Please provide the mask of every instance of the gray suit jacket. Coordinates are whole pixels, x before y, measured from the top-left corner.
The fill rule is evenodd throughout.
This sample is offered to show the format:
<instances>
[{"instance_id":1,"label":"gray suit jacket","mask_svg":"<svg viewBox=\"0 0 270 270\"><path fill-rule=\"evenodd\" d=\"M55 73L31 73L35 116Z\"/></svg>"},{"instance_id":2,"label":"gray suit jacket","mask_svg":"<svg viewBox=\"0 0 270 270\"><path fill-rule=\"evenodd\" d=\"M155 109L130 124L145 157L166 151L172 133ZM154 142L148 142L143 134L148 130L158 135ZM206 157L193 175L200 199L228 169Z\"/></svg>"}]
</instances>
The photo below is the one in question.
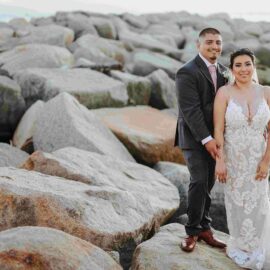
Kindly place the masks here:
<instances>
[{"instance_id":1,"label":"gray suit jacket","mask_svg":"<svg viewBox=\"0 0 270 270\"><path fill-rule=\"evenodd\" d=\"M201 143L202 140L210 135L213 135L213 106L215 95L215 89L208 68L198 54L194 59L187 63L179 69L176 75L176 91L178 99L179 115L177 123L175 139L175 146L177 145L182 149L200 149L203 147ZM228 80L221 74L228 69L224 66L218 63L217 70L217 89L225 84Z\"/></svg>"}]
</instances>

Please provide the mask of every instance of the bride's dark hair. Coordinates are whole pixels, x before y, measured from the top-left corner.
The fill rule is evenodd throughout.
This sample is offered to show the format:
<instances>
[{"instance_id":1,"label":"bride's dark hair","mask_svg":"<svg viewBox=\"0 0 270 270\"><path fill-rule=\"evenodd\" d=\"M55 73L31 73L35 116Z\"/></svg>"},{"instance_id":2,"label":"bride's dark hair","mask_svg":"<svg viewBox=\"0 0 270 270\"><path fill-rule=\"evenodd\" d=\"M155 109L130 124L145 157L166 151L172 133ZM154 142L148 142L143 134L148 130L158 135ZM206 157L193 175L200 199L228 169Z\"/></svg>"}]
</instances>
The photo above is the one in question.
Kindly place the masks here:
<instances>
[{"instance_id":1,"label":"bride's dark hair","mask_svg":"<svg viewBox=\"0 0 270 270\"><path fill-rule=\"evenodd\" d=\"M246 55L250 57L254 65L255 63L255 56L254 54L250 49L246 48L242 48L234 52L230 55L230 68L232 69L234 61L235 58L242 55Z\"/></svg>"}]
</instances>

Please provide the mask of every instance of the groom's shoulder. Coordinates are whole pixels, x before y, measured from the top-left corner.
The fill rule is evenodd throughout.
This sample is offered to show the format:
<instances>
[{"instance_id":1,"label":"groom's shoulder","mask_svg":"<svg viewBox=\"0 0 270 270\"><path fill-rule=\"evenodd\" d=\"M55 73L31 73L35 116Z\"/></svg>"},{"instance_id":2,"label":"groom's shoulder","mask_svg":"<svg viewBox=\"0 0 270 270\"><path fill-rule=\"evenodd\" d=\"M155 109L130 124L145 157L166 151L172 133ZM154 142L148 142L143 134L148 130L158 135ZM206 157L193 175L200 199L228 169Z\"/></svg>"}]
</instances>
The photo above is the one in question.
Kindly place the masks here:
<instances>
[{"instance_id":1,"label":"groom's shoulder","mask_svg":"<svg viewBox=\"0 0 270 270\"><path fill-rule=\"evenodd\" d=\"M192 59L184 64L184 65L180 67L176 73L176 76L182 73L191 73L191 74L195 72L196 72L197 68L198 68L196 62L196 58L194 58Z\"/></svg>"}]
</instances>

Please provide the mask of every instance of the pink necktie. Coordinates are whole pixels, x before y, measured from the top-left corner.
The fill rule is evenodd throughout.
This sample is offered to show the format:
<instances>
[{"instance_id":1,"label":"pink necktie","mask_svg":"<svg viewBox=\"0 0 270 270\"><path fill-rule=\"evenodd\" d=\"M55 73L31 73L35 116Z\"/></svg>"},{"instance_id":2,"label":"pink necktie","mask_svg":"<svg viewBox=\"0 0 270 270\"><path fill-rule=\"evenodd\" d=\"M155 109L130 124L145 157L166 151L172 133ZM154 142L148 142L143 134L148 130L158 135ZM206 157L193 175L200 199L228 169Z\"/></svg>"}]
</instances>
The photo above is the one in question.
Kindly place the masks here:
<instances>
[{"instance_id":1,"label":"pink necktie","mask_svg":"<svg viewBox=\"0 0 270 270\"><path fill-rule=\"evenodd\" d=\"M214 83L215 91L217 90L217 78L216 67L215 65L211 65L208 67L213 83Z\"/></svg>"}]
</instances>

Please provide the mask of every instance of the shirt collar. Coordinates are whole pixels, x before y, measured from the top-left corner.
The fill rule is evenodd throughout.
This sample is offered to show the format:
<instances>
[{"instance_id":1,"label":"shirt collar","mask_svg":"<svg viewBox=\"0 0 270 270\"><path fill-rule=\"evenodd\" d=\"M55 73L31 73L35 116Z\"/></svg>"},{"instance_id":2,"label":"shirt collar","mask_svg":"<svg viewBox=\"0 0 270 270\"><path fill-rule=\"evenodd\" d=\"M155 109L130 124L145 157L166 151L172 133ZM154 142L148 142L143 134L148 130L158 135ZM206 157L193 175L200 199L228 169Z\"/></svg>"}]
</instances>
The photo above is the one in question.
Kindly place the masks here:
<instances>
[{"instance_id":1,"label":"shirt collar","mask_svg":"<svg viewBox=\"0 0 270 270\"><path fill-rule=\"evenodd\" d=\"M211 63L199 53L199 55L204 62L206 64L207 68L212 65L215 65L216 69L217 67L217 62L216 62L213 64Z\"/></svg>"}]
</instances>

